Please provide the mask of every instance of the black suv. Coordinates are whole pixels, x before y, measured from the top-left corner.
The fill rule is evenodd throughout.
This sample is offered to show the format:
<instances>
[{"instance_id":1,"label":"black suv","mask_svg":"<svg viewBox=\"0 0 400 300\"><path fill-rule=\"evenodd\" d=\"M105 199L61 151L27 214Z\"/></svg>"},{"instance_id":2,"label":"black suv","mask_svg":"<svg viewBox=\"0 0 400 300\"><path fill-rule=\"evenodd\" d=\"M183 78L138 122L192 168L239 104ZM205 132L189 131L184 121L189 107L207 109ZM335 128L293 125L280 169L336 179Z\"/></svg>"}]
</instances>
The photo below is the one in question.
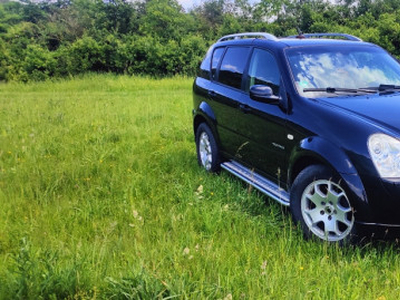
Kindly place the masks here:
<instances>
[{"instance_id":1,"label":"black suv","mask_svg":"<svg viewBox=\"0 0 400 300\"><path fill-rule=\"evenodd\" d=\"M289 206L294 220L300 223L306 237L314 237L332 242L351 241L366 224L385 228L400 228L400 63L377 45L364 42L353 36L342 34L308 34L280 39L268 33L243 33L223 37L210 48L200 67L199 73L194 83L194 130L199 164L209 171L218 171L220 167L232 173L282 204Z\"/></svg>"}]
</instances>

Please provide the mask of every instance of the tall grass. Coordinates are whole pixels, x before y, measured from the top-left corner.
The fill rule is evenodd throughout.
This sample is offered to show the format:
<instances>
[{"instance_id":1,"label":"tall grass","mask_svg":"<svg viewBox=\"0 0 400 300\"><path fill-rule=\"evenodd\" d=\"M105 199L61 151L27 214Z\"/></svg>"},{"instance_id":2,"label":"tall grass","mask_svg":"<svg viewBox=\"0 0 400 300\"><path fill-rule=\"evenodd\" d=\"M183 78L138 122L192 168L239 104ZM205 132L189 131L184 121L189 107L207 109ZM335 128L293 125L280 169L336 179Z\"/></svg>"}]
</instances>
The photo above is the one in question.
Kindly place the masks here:
<instances>
[{"instance_id":1,"label":"tall grass","mask_svg":"<svg viewBox=\"0 0 400 300\"><path fill-rule=\"evenodd\" d=\"M196 161L191 119L191 78L155 79L105 75L92 75L78 79L30 84L0 84L0 299L9 299L276 299L397 299L400 294L400 264L398 247L394 244L370 245L354 248L339 248L304 240L281 207L228 174L210 175L199 168Z\"/></svg>"}]
</instances>

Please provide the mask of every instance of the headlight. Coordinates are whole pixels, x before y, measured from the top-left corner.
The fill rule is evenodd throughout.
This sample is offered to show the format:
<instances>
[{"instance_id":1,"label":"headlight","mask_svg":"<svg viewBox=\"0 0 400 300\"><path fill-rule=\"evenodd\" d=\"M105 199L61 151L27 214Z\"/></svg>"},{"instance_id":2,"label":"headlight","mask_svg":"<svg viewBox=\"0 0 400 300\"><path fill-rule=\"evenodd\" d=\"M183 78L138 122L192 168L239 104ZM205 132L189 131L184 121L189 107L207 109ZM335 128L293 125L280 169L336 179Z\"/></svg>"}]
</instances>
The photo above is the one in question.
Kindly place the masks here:
<instances>
[{"instance_id":1,"label":"headlight","mask_svg":"<svg viewBox=\"0 0 400 300\"><path fill-rule=\"evenodd\" d=\"M368 144L368 148L374 164L381 177L386 179L393 178L400 178L400 140L384 134L374 134L369 137Z\"/></svg>"}]
</instances>

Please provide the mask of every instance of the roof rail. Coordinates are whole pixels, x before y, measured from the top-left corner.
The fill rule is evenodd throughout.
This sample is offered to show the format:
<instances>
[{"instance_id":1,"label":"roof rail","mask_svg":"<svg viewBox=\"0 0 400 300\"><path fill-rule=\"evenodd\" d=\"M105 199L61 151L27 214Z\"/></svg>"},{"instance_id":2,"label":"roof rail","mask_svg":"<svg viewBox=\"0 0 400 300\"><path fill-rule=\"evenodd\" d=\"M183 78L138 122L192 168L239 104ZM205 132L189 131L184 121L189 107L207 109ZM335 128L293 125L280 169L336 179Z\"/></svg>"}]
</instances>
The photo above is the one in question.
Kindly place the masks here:
<instances>
[{"instance_id":1,"label":"roof rail","mask_svg":"<svg viewBox=\"0 0 400 300\"><path fill-rule=\"evenodd\" d=\"M332 38L339 37L339 38L348 40L353 41L362 41L362 39L352 35L340 33L312 33L308 34L302 34L295 36L290 36L287 38Z\"/></svg>"},{"instance_id":2,"label":"roof rail","mask_svg":"<svg viewBox=\"0 0 400 300\"><path fill-rule=\"evenodd\" d=\"M252 37L255 38L257 37L275 41L279 39L278 38L272 34L260 32L248 32L246 33L242 33L227 35L222 37L217 41L220 42L225 41L233 39L250 38Z\"/></svg>"}]
</instances>

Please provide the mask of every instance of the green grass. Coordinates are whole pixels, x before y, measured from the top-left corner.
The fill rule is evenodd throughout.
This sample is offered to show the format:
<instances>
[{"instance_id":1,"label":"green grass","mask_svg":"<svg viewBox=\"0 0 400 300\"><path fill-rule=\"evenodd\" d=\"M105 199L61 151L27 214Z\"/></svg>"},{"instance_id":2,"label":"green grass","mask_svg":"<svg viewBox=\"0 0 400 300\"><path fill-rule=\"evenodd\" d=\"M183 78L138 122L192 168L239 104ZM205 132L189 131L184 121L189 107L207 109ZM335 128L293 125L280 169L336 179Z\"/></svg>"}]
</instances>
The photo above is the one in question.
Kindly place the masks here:
<instances>
[{"instance_id":1,"label":"green grass","mask_svg":"<svg viewBox=\"0 0 400 300\"><path fill-rule=\"evenodd\" d=\"M123 76L92 75L77 79L30 84L0 84L0 299L296 299L398 299L400 292L400 267L399 250L395 243L342 248L304 240L280 205L268 199L225 172L218 175L207 174L197 165L192 130L191 110L192 106L191 91L192 79L180 78L157 80Z\"/></svg>"}]
</instances>

